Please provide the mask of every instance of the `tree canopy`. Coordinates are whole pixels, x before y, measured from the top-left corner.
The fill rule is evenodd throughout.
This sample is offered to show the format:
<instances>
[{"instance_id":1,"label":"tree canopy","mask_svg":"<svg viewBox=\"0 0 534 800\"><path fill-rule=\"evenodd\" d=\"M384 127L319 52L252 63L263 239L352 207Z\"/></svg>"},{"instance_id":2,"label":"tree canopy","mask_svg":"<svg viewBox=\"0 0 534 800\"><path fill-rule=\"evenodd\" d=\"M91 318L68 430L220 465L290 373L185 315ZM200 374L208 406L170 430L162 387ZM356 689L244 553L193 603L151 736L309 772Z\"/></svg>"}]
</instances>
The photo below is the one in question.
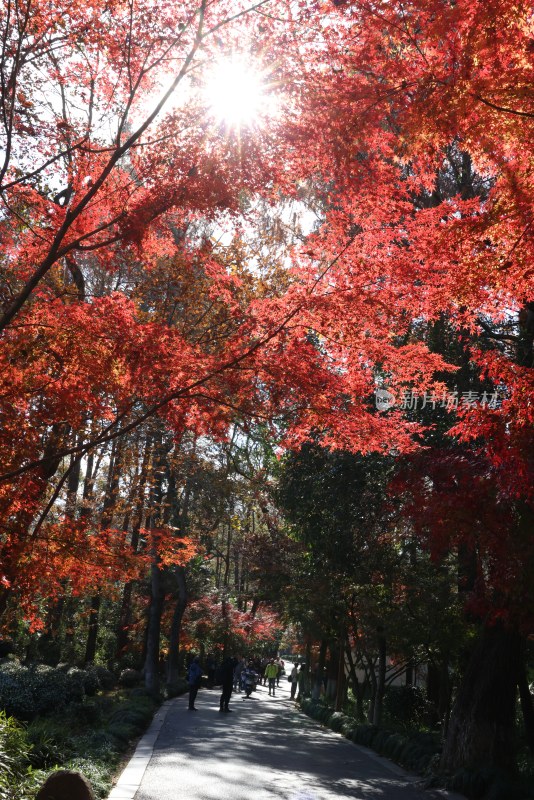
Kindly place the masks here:
<instances>
[{"instance_id":1,"label":"tree canopy","mask_svg":"<svg viewBox=\"0 0 534 800\"><path fill-rule=\"evenodd\" d=\"M495 649L514 643L513 689L524 676L526 640L532 632L534 438L533 151L534 116L532 15L526 5L508 0L363 0L187 0L178 7L146 0L84 1L5 0L0 51L0 363L1 531L0 618L5 631L59 631L72 651L76 617L84 620L86 662L95 658L103 603L113 610L115 660L143 650L148 683L156 681L163 624L172 678L179 641L191 647L205 637L216 650L252 637L259 647L274 647L284 623L309 623L317 642L339 637L342 649L379 632L380 648L391 630L409 630L401 605L417 616L420 641L391 645L399 659L413 660L420 645L448 672L450 638L465 608L464 627ZM336 607L335 622L310 602L318 585ZM424 617L428 612L446 632L441 643L433 640ZM467 758L459 738L446 751L449 765ZM145 639L134 621L141 613L147 624ZM291 590L296 575L302 583L301 601ZM500 753L500 732L487 748Z\"/></svg>"}]
</instances>

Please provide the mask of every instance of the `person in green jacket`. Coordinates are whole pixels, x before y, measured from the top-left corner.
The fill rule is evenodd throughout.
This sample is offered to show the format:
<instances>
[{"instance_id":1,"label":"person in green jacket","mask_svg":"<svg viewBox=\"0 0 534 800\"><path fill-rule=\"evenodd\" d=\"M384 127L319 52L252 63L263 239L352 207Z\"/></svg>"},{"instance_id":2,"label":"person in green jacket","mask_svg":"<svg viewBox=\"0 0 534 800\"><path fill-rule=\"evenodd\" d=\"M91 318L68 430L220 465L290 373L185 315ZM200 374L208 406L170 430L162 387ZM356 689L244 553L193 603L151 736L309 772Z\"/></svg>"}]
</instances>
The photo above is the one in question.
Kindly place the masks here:
<instances>
[{"instance_id":1,"label":"person in green jacket","mask_svg":"<svg viewBox=\"0 0 534 800\"><path fill-rule=\"evenodd\" d=\"M273 658L271 658L265 670L265 675L268 680L269 695L275 696L275 692L276 678L278 674L278 666L275 662Z\"/></svg>"}]
</instances>

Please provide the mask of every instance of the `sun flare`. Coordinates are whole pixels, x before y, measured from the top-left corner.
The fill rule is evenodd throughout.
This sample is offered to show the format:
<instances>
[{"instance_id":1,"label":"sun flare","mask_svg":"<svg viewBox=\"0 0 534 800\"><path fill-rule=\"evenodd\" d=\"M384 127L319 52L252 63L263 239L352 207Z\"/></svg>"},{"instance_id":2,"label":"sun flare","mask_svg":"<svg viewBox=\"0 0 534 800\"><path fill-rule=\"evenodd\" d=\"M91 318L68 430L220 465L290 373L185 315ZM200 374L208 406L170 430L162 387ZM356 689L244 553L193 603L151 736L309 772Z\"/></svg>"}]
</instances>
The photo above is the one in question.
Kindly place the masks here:
<instances>
[{"instance_id":1,"label":"sun flare","mask_svg":"<svg viewBox=\"0 0 534 800\"><path fill-rule=\"evenodd\" d=\"M235 57L217 63L206 80L204 95L210 114L219 122L233 128L251 127L260 124L273 114L275 109L275 99L270 92L266 74L241 58Z\"/></svg>"}]
</instances>

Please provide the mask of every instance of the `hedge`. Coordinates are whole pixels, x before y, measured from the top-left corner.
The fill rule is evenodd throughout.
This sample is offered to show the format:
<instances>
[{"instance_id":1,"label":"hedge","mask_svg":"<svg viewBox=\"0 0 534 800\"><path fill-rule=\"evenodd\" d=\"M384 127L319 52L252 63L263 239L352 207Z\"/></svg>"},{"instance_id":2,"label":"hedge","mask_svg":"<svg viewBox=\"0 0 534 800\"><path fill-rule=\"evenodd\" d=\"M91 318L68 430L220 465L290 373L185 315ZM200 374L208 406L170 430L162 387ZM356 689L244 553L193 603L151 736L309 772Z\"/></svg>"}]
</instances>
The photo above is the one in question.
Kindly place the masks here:
<instances>
[{"instance_id":1,"label":"hedge","mask_svg":"<svg viewBox=\"0 0 534 800\"><path fill-rule=\"evenodd\" d=\"M24 665L15 660L5 660L0 666L0 709L5 710L6 714L22 720L30 720L39 715L45 715L58 710L72 703L82 703L86 697L94 695L101 687L97 670L93 668L84 670L66 665L55 667L44 665Z\"/></svg>"}]
</instances>

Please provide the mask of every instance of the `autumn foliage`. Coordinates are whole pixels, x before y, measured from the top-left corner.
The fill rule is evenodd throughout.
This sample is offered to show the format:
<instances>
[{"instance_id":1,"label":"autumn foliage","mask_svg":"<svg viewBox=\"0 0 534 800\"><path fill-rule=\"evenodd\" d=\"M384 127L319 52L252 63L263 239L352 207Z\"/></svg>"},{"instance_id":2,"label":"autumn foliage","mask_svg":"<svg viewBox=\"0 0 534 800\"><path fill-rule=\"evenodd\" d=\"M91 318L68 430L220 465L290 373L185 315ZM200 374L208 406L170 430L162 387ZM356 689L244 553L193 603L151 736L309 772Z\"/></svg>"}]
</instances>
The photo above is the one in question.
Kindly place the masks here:
<instances>
[{"instance_id":1,"label":"autumn foliage","mask_svg":"<svg viewBox=\"0 0 534 800\"><path fill-rule=\"evenodd\" d=\"M406 459L397 504L433 556L468 547L479 554L469 602L479 616L510 621L524 633L533 622L524 609L529 589L520 576L522 559L532 563L534 377L533 208L534 63L532 17L524 3L422 0L368 2L187 0L178 6L146 0L71 3L11 0L4 3L0 60L0 446L3 458L0 479L0 611L5 627L22 615L35 628L52 629L64 598L85 597L93 623L98 617L101 595L121 604L119 628L128 631L131 600L141 583L158 619L169 596L177 606L165 619L179 631L185 606L188 643L195 646L194 615L239 637L274 642L275 619L257 614L264 565L279 545L264 499L259 503L270 539L254 527L265 471L227 455L223 480L206 455L203 470L195 472L199 450L239 444L258 430L280 453L311 440L328 449ZM210 73L237 51L258 66L275 110L241 126L214 117L203 89ZM229 551L238 539L232 519L249 510L246 579L234 606L201 590L197 555L209 553L213 530L226 526ZM452 391L461 400L433 417L439 398ZM408 395L427 398L425 415L401 402ZM495 404L461 402L467 393L496 395ZM455 345L447 347L434 333L445 320ZM375 390L389 391L389 409L376 409ZM242 501L242 482L255 480L256 496Z\"/></svg>"}]
</instances>

